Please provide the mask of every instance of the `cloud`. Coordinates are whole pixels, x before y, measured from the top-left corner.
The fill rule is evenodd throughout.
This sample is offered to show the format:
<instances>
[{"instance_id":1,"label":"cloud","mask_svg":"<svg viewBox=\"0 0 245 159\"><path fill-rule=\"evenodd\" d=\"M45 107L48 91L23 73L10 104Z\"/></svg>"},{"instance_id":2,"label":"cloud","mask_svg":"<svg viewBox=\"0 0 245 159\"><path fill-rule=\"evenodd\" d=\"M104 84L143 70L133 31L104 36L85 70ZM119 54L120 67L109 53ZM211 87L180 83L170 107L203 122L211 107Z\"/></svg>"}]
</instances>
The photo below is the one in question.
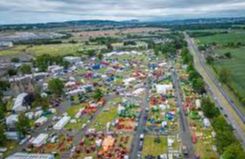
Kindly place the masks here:
<instances>
[{"instance_id":1,"label":"cloud","mask_svg":"<svg viewBox=\"0 0 245 159\"><path fill-rule=\"evenodd\" d=\"M160 20L173 18L179 18L177 19L186 18L222 16L245 16L245 4L244 0L174 0L10 0L6 1L0 1L0 24L13 23L33 23L38 22L61 21L71 20L90 19L99 19L122 20L134 19L145 20L160 19Z\"/></svg>"}]
</instances>

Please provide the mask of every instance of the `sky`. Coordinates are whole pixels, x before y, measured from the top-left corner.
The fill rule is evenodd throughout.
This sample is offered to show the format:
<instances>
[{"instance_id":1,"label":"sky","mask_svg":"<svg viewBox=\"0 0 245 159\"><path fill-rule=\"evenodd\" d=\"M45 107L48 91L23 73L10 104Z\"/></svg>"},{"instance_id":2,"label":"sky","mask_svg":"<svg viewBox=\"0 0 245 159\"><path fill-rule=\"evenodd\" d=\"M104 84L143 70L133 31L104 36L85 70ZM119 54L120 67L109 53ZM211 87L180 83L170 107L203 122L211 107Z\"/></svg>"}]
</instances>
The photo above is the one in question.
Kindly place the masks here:
<instances>
[{"instance_id":1,"label":"sky","mask_svg":"<svg viewBox=\"0 0 245 159\"><path fill-rule=\"evenodd\" d=\"M137 19L141 21L150 21L155 20L162 21L167 20L182 19L201 18L224 17L241 17L245 16L245 0L0 0L0 24L9 24L32 23L54 22L58 22L74 20L89 20L93 19L122 21L123 20Z\"/></svg>"}]
</instances>

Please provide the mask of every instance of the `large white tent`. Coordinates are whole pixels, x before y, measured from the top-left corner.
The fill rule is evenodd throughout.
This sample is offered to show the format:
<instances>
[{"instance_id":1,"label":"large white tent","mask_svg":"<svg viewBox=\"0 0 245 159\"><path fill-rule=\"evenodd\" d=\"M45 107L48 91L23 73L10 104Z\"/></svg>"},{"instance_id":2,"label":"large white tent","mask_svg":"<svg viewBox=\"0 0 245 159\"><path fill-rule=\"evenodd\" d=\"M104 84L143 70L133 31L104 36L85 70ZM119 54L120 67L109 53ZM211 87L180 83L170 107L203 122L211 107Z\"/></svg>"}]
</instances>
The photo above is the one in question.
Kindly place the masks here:
<instances>
[{"instance_id":1,"label":"large white tent","mask_svg":"<svg viewBox=\"0 0 245 159\"><path fill-rule=\"evenodd\" d=\"M12 109L13 111L18 112L22 112L28 109L27 108L27 107L23 105L24 103L24 101L25 97L29 94L25 93L20 93L22 94L19 94L15 100L14 105Z\"/></svg>"},{"instance_id":2,"label":"large white tent","mask_svg":"<svg viewBox=\"0 0 245 159\"><path fill-rule=\"evenodd\" d=\"M39 147L46 143L48 136L48 134L44 133L39 134L31 143L36 147Z\"/></svg>"},{"instance_id":3,"label":"large white tent","mask_svg":"<svg viewBox=\"0 0 245 159\"><path fill-rule=\"evenodd\" d=\"M55 130L60 130L70 121L71 117L69 116L65 116L59 120L53 127Z\"/></svg>"}]
</instances>

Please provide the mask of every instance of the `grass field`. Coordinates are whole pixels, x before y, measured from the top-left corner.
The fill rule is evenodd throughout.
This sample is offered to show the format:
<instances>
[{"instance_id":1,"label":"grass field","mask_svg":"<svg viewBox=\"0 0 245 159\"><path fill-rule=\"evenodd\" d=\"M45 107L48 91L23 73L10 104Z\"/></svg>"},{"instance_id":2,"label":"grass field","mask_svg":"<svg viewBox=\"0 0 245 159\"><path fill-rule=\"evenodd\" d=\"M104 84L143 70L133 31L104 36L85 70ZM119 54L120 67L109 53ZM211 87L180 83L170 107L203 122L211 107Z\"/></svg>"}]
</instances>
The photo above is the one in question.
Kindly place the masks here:
<instances>
[{"instance_id":1,"label":"grass field","mask_svg":"<svg viewBox=\"0 0 245 159\"><path fill-rule=\"evenodd\" d=\"M73 129L71 130L76 129L78 130L82 128L83 124L87 123L87 122L89 118L88 116L84 116L80 119L79 120L78 118L76 123L69 123L64 127L67 129Z\"/></svg>"},{"instance_id":2,"label":"grass field","mask_svg":"<svg viewBox=\"0 0 245 159\"><path fill-rule=\"evenodd\" d=\"M15 141L11 140L7 140L6 142L6 146L4 146L8 149L5 153L4 151L3 157L4 155L5 157L9 155L13 150L14 149L18 146L18 143Z\"/></svg>"},{"instance_id":3,"label":"grass field","mask_svg":"<svg viewBox=\"0 0 245 159\"><path fill-rule=\"evenodd\" d=\"M230 52L232 56L232 58L231 59L219 60L215 62L215 66L218 70L219 69L222 67L224 67L230 70L231 74L231 84L235 89L235 90L239 91L241 95L245 98L245 59L245 47L240 47L242 48L238 48L232 49L231 48L221 49L215 50L215 53L221 55L227 52Z\"/></svg>"},{"instance_id":4,"label":"grass field","mask_svg":"<svg viewBox=\"0 0 245 159\"><path fill-rule=\"evenodd\" d=\"M28 45L17 45L12 48L6 50L2 50L0 51L0 55L14 55L22 53L36 55L47 54L56 55L73 54L77 53L77 51L83 46L80 44L52 44L48 45L36 45L32 46Z\"/></svg>"},{"instance_id":5,"label":"grass field","mask_svg":"<svg viewBox=\"0 0 245 159\"><path fill-rule=\"evenodd\" d=\"M201 37L197 38L200 43L203 44L207 44L215 42L222 45L226 44L230 42L234 42L235 43L240 42L244 43L245 39L245 32L239 31L233 31L231 32L230 32L226 34L218 34L210 36Z\"/></svg>"},{"instance_id":6,"label":"grass field","mask_svg":"<svg viewBox=\"0 0 245 159\"><path fill-rule=\"evenodd\" d=\"M157 156L162 154L167 153L167 138L161 136L160 139L160 143L153 142L155 141L153 140L157 137L156 136L152 136L148 135L146 137L145 135L143 148L142 155L143 157L148 155L152 155Z\"/></svg>"},{"instance_id":7,"label":"grass field","mask_svg":"<svg viewBox=\"0 0 245 159\"><path fill-rule=\"evenodd\" d=\"M78 111L84 107L82 104L77 104L79 105L76 105L69 107L67 111L68 115L72 117L76 115L77 112L78 114Z\"/></svg>"},{"instance_id":8,"label":"grass field","mask_svg":"<svg viewBox=\"0 0 245 159\"><path fill-rule=\"evenodd\" d=\"M106 129L106 125L107 123L112 121L113 120L117 117L117 108L118 107L114 106L106 110L102 110L104 111L102 112L96 116L96 118L92 125L93 125L92 128L94 128L98 131L101 131Z\"/></svg>"}]
</instances>

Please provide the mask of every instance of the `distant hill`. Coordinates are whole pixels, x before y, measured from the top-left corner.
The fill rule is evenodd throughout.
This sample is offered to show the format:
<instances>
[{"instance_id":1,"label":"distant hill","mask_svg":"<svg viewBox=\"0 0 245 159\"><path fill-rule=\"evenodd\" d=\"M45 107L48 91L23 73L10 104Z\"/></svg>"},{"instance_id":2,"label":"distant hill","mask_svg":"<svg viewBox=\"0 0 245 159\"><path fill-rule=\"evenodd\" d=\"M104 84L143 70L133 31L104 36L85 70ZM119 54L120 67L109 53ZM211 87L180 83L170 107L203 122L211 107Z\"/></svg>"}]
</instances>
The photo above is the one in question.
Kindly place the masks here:
<instances>
[{"instance_id":1,"label":"distant hill","mask_svg":"<svg viewBox=\"0 0 245 159\"><path fill-rule=\"evenodd\" d=\"M193 25L214 24L245 24L245 17L240 17L238 18L213 18L193 19L180 20L162 21L161 20L155 21L141 22L137 20L120 21L104 20L82 20L76 21L56 22L45 23L29 24L25 24L5 25L0 25L0 31L7 30L22 30L37 29L56 28L67 27L88 26L92 26L100 28L103 27L129 27L152 26L159 27L157 26L166 27L178 26Z\"/></svg>"}]
</instances>

